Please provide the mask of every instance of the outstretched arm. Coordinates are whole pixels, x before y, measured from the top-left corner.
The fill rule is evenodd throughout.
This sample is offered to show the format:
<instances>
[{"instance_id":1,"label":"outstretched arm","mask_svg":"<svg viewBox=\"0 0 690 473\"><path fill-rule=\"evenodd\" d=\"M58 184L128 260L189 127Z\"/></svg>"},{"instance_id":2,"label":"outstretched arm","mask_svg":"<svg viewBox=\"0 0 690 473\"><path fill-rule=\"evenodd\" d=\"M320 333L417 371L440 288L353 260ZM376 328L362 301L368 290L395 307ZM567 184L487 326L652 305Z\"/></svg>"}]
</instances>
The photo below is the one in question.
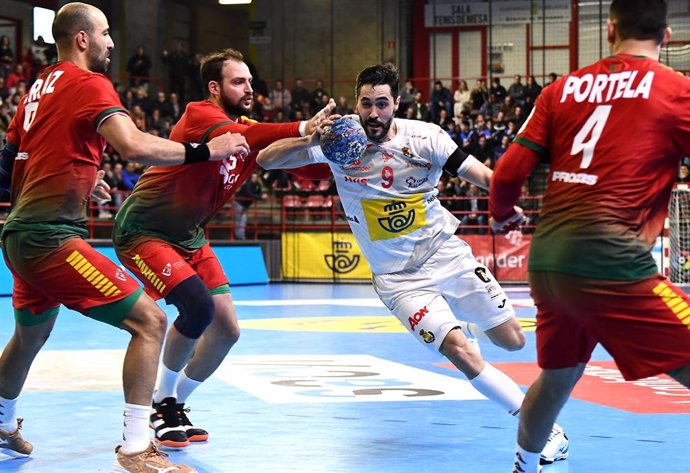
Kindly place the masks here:
<instances>
[{"instance_id":1,"label":"outstretched arm","mask_svg":"<svg viewBox=\"0 0 690 473\"><path fill-rule=\"evenodd\" d=\"M238 154L249 154L250 150L245 138L241 135L237 134L226 133L213 139L206 144L189 144L175 142L140 131L128 116L117 114L105 120L100 126L98 131L118 152L124 159L147 165L177 165L210 160L216 161Z\"/></svg>"},{"instance_id":2,"label":"outstretched arm","mask_svg":"<svg viewBox=\"0 0 690 473\"><path fill-rule=\"evenodd\" d=\"M504 221L511 218L515 213L514 206L520 198L522 185L539 161L539 155L531 149L514 142L499 161L491 179L489 197L489 208L491 217L498 222Z\"/></svg>"},{"instance_id":3,"label":"outstretched arm","mask_svg":"<svg viewBox=\"0 0 690 473\"><path fill-rule=\"evenodd\" d=\"M262 150L257 157L257 164L265 169L291 169L315 163L309 153L309 147L318 146L320 136L317 132L311 135L299 138L290 138L277 141Z\"/></svg>"}]
</instances>

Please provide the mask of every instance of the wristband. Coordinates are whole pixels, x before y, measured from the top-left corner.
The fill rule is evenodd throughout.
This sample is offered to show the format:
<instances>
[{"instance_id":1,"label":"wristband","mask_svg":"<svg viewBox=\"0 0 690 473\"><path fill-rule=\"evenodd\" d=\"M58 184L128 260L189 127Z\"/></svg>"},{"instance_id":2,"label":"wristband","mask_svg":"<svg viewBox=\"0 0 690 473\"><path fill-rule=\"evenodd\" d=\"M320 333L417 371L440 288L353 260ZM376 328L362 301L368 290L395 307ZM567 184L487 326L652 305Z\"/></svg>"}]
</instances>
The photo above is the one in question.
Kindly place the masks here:
<instances>
[{"instance_id":1,"label":"wristband","mask_svg":"<svg viewBox=\"0 0 690 473\"><path fill-rule=\"evenodd\" d=\"M207 161L210 159L210 151L207 145L203 143L181 143L185 146L185 151L184 164L190 164Z\"/></svg>"}]
</instances>

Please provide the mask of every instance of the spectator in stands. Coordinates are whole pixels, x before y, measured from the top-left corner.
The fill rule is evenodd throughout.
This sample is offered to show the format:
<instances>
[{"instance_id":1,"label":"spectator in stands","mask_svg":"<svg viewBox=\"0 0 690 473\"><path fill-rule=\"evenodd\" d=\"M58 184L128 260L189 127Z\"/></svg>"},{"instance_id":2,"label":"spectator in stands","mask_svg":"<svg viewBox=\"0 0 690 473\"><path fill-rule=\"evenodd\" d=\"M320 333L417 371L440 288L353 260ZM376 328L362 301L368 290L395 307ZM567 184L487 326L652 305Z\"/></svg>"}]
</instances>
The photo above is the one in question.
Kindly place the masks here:
<instances>
[{"instance_id":1,"label":"spectator in stands","mask_svg":"<svg viewBox=\"0 0 690 473\"><path fill-rule=\"evenodd\" d=\"M166 96L165 92L160 91L156 94L156 98L152 105L152 110L159 110L161 117L176 121L175 116L175 112L171 103Z\"/></svg>"},{"instance_id":2,"label":"spectator in stands","mask_svg":"<svg viewBox=\"0 0 690 473\"><path fill-rule=\"evenodd\" d=\"M690 167L686 164L680 164L678 172L677 183L686 183L684 184L690 183Z\"/></svg>"},{"instance_id":3,"label":"spectator in stands","mask_svg":"<svg viewBox=\"0 0 690 473\"><path fill-rule=\"evenodd\" d=\"M187 80L189 73L191 61L189 55L184 50L182 42L177 41L174 51L170 52L167 49L162 52L162 60L164 64L168 65L168 84L171 91L177 94L180 100L184 103L186 99L186 94Z\"/></svg>"},{"instance_id":4,"label":"spectator in stands","mask_svg":"<svg viewBox=\"0 0 690 473\"><path fill-rule=\"evenodd\" d=\"M335 109L333 113L340 115L346 115L354 113L353 109L349 106L347 98L344 96L340 96L338 100L338 104Z\"/></svg>"},{"instance_id":5,"label":"spectator in stands","mask_svg":"<svg viewBox=\"0 0 690 473\"><path fill-rule=\"evenodd\" d=\"M429 121L430 116L428 106L423 100L422 92L418 91L415 95L412 107L414 111L413 114L414 119L424 121Z\"/></svg>"},{"instance_id":6,"label":"spectator in stands","mask_svg":"<svg viewBox=\"0 0 690 473\"><path fill-rule=\"evenodd\" d=\"M138 169L135 163L130 161L126 163L121 173L121 184L122 190L129 191L133 190L141 174Z\"/></svg>"},{"instance_id":7,"label":"spectator in stands","mask_svg":"<svg viewBox=\"0 0 690 473\"><path fill-rule=\"evenodd\" d=\"M142 86L138 86L134 91L133 107L136 106L140 107L145 115L149 115L153 109L153 103L149 97L146 88Z\"/></svg>"},{"instance_id":8,"label":"spectator in stands","mask_svg":"<svg viewBox=\"0 0 690 473\"><path fill-rule=\"evenodd\" d=\"M139 86L148 87L150 80L150 70L152 66L152 62L149 56L145 53L145 49L143 45L139 45L134 55L129 58L126 68L129 77L129 84L134 87Z\"/></svg>"},{"instance_id":9,"label":"spectator in stands","mask_svg":"<svg viewBox=\"0 0 690 473\"><path fill-rule=\"evenodd\" d=\"M311 93L304 87L302 78L296 78L294 85L290 92L292 97L292 106L294 111L301 110L305 103L310 104L311 100Z\"/></svg>"},{"instance_id":10,"label":"spectator in stands","mask_svg":"<svg viewBox=\"0 0 690 473\"><path fill-rule=\"evenodd\" d=\"M453 121L453 120L448 111L444 108L443 108L439 110L439 114L438 121L435 123L438 125L443 129L447 129L448 124Z\"/></svg>"},{"instance_id":11,"label":"spectator in stands","mask_svg":"<svg viewBox=\"0 0 690 473\"><path fill-rule=\"evenodd\" d=\"M23 64L17 63L12 71L7 75L6 80L6 87L11 91L14 87L15 89L20 81L28 81L29 78L24 69Z\"/></svg>"},{"instance_id":12,"label":"spectator in stands","mask_svg":"<svg viewBox=\"0 0 690 473\"><path fill-rule=\"evenodd\" d=\"M441 110L446 110L448 115L452 114L452 96L450 90L443 85L442 81L436 80L430 96L430 101L429 110L431 117L431 121L434 123L439 123L440 115Z\"/></svg>"},{"instance_id":13,"label":"spectator in stands","mask_svg":"<svg viewBox=\"0 0 690 473\"><path fill-rule=\"evenodd\" d=\"M493 153L494 167L498 162L499 160L507 150L511 142L510 138L506 135L502 134L500 138L500 144L494 148Z\"/></svg>"},{"instance_id":14,"label":"spectator in stands","mask_svg":"<svg viewBox=\"0 0 690 473\"><path fill-rule=\"evenodd\" d=\"M280 111L284 117L291 117L292 97L290 91L284 88L283 81L277 78L274 83L274 87L270 92L268 97L274 114Z\"/></svg>"},{"instance_id":15,"label":"spectator in stands","mask_svg":"<svg viewBox=\"0 0 690 473\"><path fill-rule=\"evenodd\" d=\"M523 107L518 105L514 109L512 120L515 124L516 128L519 130L522 125L525 121L527 117L524 111Z\"/></svg>"},{"instance_id":16,"label":"spectator in stands","mask_svg":"<svg viewBox=\"0 0 690 473\"><path fill-rule=\"evenodd\" d=\"M531 75L527 78L527 82L525 88L525 100L532 104L533 104L541 92L542 88L538 83L533 75Z\"/></svg>"},{"instance_id":17,"label":"spectator in stands","mask_svg":"<svg viewBox=\"0 0 690 473\"><path fill-rule=\"evenodd\" d=\"M477 134L470 126L469 122L466 120L462 120L460 124L460 128L458 134L458 141L456 142L461 149L465 152L469 154L472 150L475 145L478 138Z\"/></svg>"},{"instance_id":18,"label":"spectator in stands","mask_svg":"<svg viewBox=\"0 0 690 473\"><path fill-rule=\"evenodd\" d=\"M181 116L184 110L180 103L180 99L178 95L172 92L169 97L170 102L173 112L172 119L173 117L173 122L177 122Z\"/></svg>"},{"instance_id":19,"label":"spectator in stands","mask_svg":"<svg viewBox=\"0 0 690 473\"><path fill-rule=\"evenodd\" d=\"M121 102L124 108L130 111L131 111L134 105L134 93L132 89L131 88L127 88L124 93L121 97Z\"/></svg>"},{"instance_id":20,"label":"spectator in stands","mask_svg":"<svg viewBox=\"0 0 690 473\"><path fill-rule=\"evenodd\" d=\"M190 77L190 101L196 101L203 100L205 94L205 90L201 75L201 63L203 56L203 54L196 52L190 62L190 69L189 73Z\"/></svg>"},{"instance_id":21,"label":"spectator in stands","mask_svg":"<svg viewBox=\"0 0 690 473\"><path fill-rule=\"evenodd\" d=\"M460 80L458 84L458 89L454 93L454 98L453 113L454 117L468 116L470 114L472 107L471 93L465 80Z\"/></svg>"},{"instance_id":22,"label":"spectator in stands","mask_svg":"<svg viewBox=\"0 0 690 473\"><path fill-rule=\"evenodd\" d=\"M312 96L311 100L312 104L312 113L315 113L320 107L322 103L322 95L329 95L327 91L324 88L323 80L318 79L320 80L316 80L316 87L312 92Z\"/></svg>"},{"instance_id":23,"label":"spectator in stands","mask_svg":"<svg viewBox=\"0 0 690 473\"><path fill-rule=\"evenodd\" d=\"M486 195L479 187L474 184L470 184L466 195L466 199L462 199L461 210L466 213L462 216L460 229L462 235L473 234L486 234L488 203Z\"/></svg>"},{"instance_id":24,"label":"spectator in stands","mask_svg":"<svg viewBox=\"0 0 690 473\"><path fill-rule=\"evenodd\" d=\"M14 50L10 43L10 39L8 35L2 35L0 38L0 77L6 78L14 66L15 58Z\"/></svg>"},{"instance_id":25,"label":"spectator in stands","mask_svg":"<svg viewBox=\"0 0 690 473\"><path fill-rule=\"evenodd\" d=\"M239 240L246 240L246 229L248 217L248 210L255 201L262 200L267 198L267 194L263 192L258 173L255 171L237 193L234 202L234 226L235 238Z\"/></svg>"},{"instance_id":26,"label":"spectator in stands","mask_svg":"<svg viewBox=\"0 0 690 473\"><path fill-rule=\"evenodd\" d=\"M488 99L483 103L478 112L486 117L490 117L492 118L496 116L501 106L501 102L498 102L495 93L490 93Z\"/></svg>"},{"instance_id":27,"label":"spectator in stands","mask_svg":"<svg viewBox=\"0 0 690 473\"><path fill-rule=\"evenodd\" d=\"M507 94L511 97L514 104L519 105L523 104L525 99L525 85L521 81L521 75L517 74L513 77L513 82L508 89Z\"/></svg>"},{"instance_id":28,"label":"spectator in stands","mask_svg":"<svg viewBox=\"0 0 690 473\"><path fill-rule=\"evenodd\" d=\"M487 137L482 134L479 134L476 143L472 149L472 153L475 157L477 159L489 168L493 169L493 150Z\"/></svg>"},{"instance_id":29,"label":"spectator in stands","mask_svg":"<svg viewBox=\"0 0 690 473\"><path fill-rule=\"evenodd\" d=\"M558 75L554 72L550 72L552 73L549 73L547 83L546 81L545 86L549 85L556 81L558 79Z\"/></svg>"},{"instance_id":30,"label":"spectator in stands","mask_svg":"<svg viewBox=\"0 0 690 473\"><path fill-rule=\"evenodd\" d=\"M494 77L492 80L492 85L489 91L489 94L493 94L495 97L494 101L502 102L503 98L508 94L505 88L501 83L499 77Z\"/></svg>"},{"instance_id":31,"label":"spectator in stands","mask_svg":"<svg viewBox=\"0 0 690 473\"><path fill-rule=\"evenodd\" d=\"M400 94L400 105L398 111L401 117L406 114L408 107L413 104L414 100L417 90L414 86L412 80L407 80Z\"/></svg>"},{"instance_id":32,"label":"spectator in stands","mask_svg":"<svg viewBox=\"0 0 690 473\"><path fill-rule=\"evenodd\" d=\"M501 106L500 105L499 111L503 113L505 120L510 120L514 118L515 112L516 103L511 95L506 95Z\"/></svg>"},{"instance_id":33,"label":"spectator in stands","mask_svg":"<svg viewBox=\"0 0 690 473\"><path fill-rule=\"evenodd\" d=\"M488 97L488 91L485 86L485 82L481 79L477 79L474 87L471 92L471 97L472 107L471 114L475 114L479 112L480 109L487 99Z\"/></svg>"}]
</instances>

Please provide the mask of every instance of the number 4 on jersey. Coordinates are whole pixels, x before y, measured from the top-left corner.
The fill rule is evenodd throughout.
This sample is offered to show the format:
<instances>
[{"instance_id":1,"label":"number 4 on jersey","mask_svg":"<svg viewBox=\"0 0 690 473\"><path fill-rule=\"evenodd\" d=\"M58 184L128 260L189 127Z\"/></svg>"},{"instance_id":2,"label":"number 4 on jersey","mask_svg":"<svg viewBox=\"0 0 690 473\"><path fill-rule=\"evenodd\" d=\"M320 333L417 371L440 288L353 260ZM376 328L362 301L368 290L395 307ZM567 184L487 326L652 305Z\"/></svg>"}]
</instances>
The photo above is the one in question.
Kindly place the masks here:
<instances>
[{"instance_id":1,"label":"number 4 on jersey","mask_svg":"<svg viewBox=\"0 0 690 473\"><path fill-rule=\"evenodd\" d=\"M600 105L593 112L574 138L571 150L571 155L575 155L582 152L582 160L580 164L580 168L585 169L589 167L591 163L596 145L600 137L613 105Z\"/></svg>"}]
</instances>

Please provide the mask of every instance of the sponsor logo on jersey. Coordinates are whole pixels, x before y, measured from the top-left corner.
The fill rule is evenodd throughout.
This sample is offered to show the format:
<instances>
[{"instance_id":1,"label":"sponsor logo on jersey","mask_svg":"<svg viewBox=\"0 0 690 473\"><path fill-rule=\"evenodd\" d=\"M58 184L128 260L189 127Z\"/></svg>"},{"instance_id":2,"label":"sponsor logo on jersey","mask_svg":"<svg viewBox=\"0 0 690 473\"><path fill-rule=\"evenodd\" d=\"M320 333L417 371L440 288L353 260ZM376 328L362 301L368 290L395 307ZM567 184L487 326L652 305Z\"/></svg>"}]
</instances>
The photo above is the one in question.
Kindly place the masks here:
<instances>
[{"instance_id":1,"label":"sponsor logo on jersey","mask_svg":"<svg viewBox=\"0 0 690 473\"><path fill-rule=\"evenodd\" d=\"M492 281L487 274L487 270L485 268L481 267L477 267L474 271L475 274L482 282L487 283L491 283Z\"/></svg>"},{"instance_id":2,"label":"sponsor logo on jersey","mask_svg":"<svg viewBox=\"0 0 690 473\"><path fill-rule=\"evenodd\" d=\"M15 160L28 160L29 158L29 153L25 152L20 152L16 154Z\"/></svg>"},{"instance_id":3,"label":"sponsor logo on jersey","mask_svg":"<svg viewBox=\"0 0 690 473\"><path fill-rule=\"evenodd\" d=\"M335 272L335 273L344 274L351 272L356 268L360 260L360 255L356 254L351 255L350 253L353 248L353 243L346 241L333 241L333 254L324 254L325 261L329 269Z\"/></svg>"},{"instance_id":4,"label":"sponsor logo on jersey","mask_svg":"<svg viewBox=\"0 0 690 473\"><path fill-rule=\"evenodd\" d=\"M383 160L384 163L386 163L395 157L394 156L394 155L386 150L384 149L380 149L381 156Z\"/></svg>"},{"instance_id":5,"label":"sponsor logo on jersey","mask_svg":"<svg viewBox=\"0 0 690 473\"><path fill-rule=\"evenodd\" d=\"M403 146L401 149L403 155L409 158L411 158L415 157L412 153L409 147L410 146Z\"/></svg>"},{"instance_id":6,"label":"sponsor logo on jersey","mask_svg":"<svg viewBox=\"0 0 690 473\"><path fill-rule=\"evenodd\" d=\"M368 187L368 182L367 178L362 178L345 175L344 174L343 178L345 182L346 182L358 183Z\"/></svg>"},{"instance_id":7,"label":"sponsor logo on jersey","mask_svg":"<svg viewBox=\"0 0 690 473\"><path fill-rule=\"evenodd\" d=\"M427 306L420 309L415 313L412 316L408 317L408 322L410 326L410 331L414 331L416 327L429 312Z\"/></svg>"},{"instance_id":8,"label":"sponsor logo on jersey","mask_svg":"<svg viewBox=\"0 0 690 473\"><path fill-rule=\"evenodd\" d=\"M402 197L392 200L387 199L377 200L365 200L361 202L370 235L371 241L383 240L395 238L409 234L427 225L424 201L424 197L421 193L408 197Z\"/></svg>"},{"instance_id":9,"label":"sponsor logo on jersey","mask_svg":"<svg viewBox=\"0 0 690 473\"><path fill-rule=\"evenodd\" d=\"M409 161L406 166L408 168L423 168L431 171L432 165L430 162L425 161Z\"/></svg>"},{"instance_id":10,"label":"sponsor logo on jersey","mask_svg":"<svg viewBox=\"0 0 690 473\"><path fill-rule=\"evenodd\" d=\"M342 170L345 171L357 171L364 172L368 171L372 168L369 166L362 165L362 161L359 159L358 159L351 164L346 166L341 166Z\"/></svg>"},{"instance_id":11,"label":"sponsor logo on jersey","mask_svg":"<svg viewBox=\"0 0 690 473\"><path fill-rule=\"evenodd\" d=\"M161 273L164 276L170 276L171 274L172 268L170 263L167 263L163 269Z\"/></svg>"},{"instance_id":12,"label":"sponsor logo on jersey","mask_svg":"<svg viewBox=\"0 0 690 473\"><path fill-rule=\"evenodd\" d=\"M607 74L586 74L581 77L569 76L564 85L560 102L563 103L570 98L576 102L603 103L622 98L627 99L634 99L638 97L649 99L654 76L654 71L648 71L640 81L635 83L639 71L633 70L628 70Z\"/></svg>"},{"instance_id":13,"label":"sponsor logo on jersey","mask_svg":"<svg viewBox=\"0 0 690 473\"><path fill-rule=\"evenodd\" d=\"M355 214L355 216L352 216L346 215L346 219L351 222L353 222L359 224L360 222Z\"/></svg>"},{"instance_id":14,"label":"sponsor logo on jersey","mask_svg":"<svg viewBox=\"0 0 690 473\"><path fill-rule=\"evenodd\" d=\"M238 180L240 176L240 173L235 171L239 162L243 161L243 158L239 155L235 155L228 158L224 158L219 164L219 172L223 177L223 181L224 189L229 190Z\"/></svg>"},{"instance_id":15,"label":"sponsor logo on jersey","mask_svg":"<svg viewBox=\"0 0 690 473\"><path fill-rule=\"evenodd\" d=\"M595 185L598 180L598 176L584 173L575 173L559 171L554 171L552 175L552 181L568 183L584 184L589 185Z\"/></svg>"},{"instance_id":16,"label":"sponsor logo on jersey","mask_svg":"<svg viewBox=\"0 0 690 473\"><path fill-rule=\"evenodd\" d=\"M126 281L126 276L124 272L121 268L118 267L115 274L116 279L123 281Z\"/></svg>"},{"instance_id":17,"label":"sponsor logo on jersey","mask_svg":"<svg viewBox=\"0 0 690 473\"><path fill-rule=\"evenodd\" d=\"M435 339L435 337L433 333L429 331L422 329L419 333L425 343L433 343Z\"/></svg>"},{"instance_id":18,"label":"sponsor logo on jersey","mask_svg":"<svg viewBox=\"0 0 690 473\"><path fill-rule=\"evenodd\" d=\"M414 177L410 176L405 181L408 187L412 189L417 188L424 184L424 183L428 181L428 177L424 177L420 179L415 179Z\"/></svg>"}]
</instances>

